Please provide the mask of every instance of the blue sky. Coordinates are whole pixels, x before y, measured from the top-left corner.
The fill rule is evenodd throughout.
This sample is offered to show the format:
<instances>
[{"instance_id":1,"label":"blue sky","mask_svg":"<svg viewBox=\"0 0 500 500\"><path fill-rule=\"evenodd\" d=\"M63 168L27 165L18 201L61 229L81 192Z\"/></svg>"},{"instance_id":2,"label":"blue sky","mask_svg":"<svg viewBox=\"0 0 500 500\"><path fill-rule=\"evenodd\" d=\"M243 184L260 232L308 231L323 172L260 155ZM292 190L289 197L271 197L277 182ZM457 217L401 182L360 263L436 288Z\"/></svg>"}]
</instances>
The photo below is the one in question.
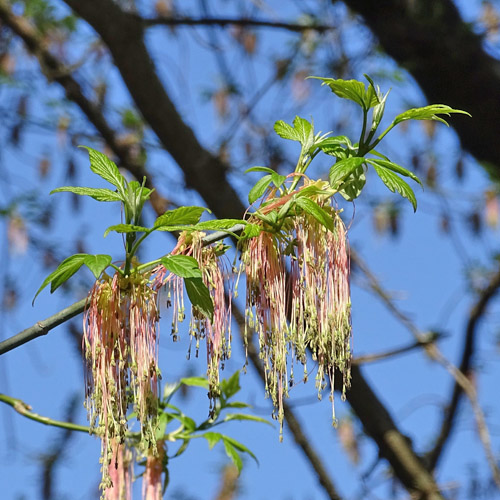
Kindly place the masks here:
<instances>
[{"instance_id":1,"label":"blue sky","mask_svg":"<svg viewBox=\"0 0 500 500\"><path fill-rule=\"evenodd\" d=\"M418 153L424 166L435 160L439 177L439 191L415 189L420 206L414 215L409 204L388 192L373 175L369 176L365 195L357 202L349 238L352 246L363 257L402 311L423 331L438 329L447 334L439 347L455 364L460 354L462 336L473 299L465 270L475 270L477 282L482 283L478 267L487 265L498 246L498 227L475 236L467 227L466 217L473 207L481 207L483 193L489 184L484 171L465 154L465 181L460 185L453 174L460 150L454 131L439 124L432 139L417 122L404 131L393 131L381 150L399 164L410 166L412 155ZM74 251L73 240L84 239L88 253L109 253L119 260L122 245L119 236L101 237L106 227L120 220L118 206L83 200L78 211L72 211L69 195L48 196L49 190L67 183L65 171L69 157L77 163L77 184L101 187L100 180L89 172L85 153L67 142L63 147L52 132L50 118L67 112L62 106L47 107L48 101L61 99L61 91L36 79L24 90L31 94L30 111L39 121L49 120L47 127L30 126L18 149L6 144L7 117L3 124L1 167L9 176L2 190L5 201L36 189L43 203L56 203L57 217L47 235L62 258ZM83 368L72 341L63 326L45 336L2 357L0 361L0 391L28 402L39 414L63 420L68 399L74 395L83 402ZM185 119L206 147L215 147L233 124L233 117L221 122L207 93L220 87L220 78L203 32L196 32L201 40L180 29L179 39L157 27L147 38L160 73ZM409 354L366 366L363 371L369 382L418 451L425 451L433 439L453 379L417 350ZM285 427L284 442L280 444L277 425L231 423L223 431L248 445L259 459L259 465L248 459L243 470L238 499L308 500L325 498L316 478ZM254 138L255 123L262 125L271 137L273 120L291 121L296 114L314 118L316 129L359 135L359 116L355 107L341 102L316 83L309 83L310 100L295 100L290 85L280 84L267 93L252 113L256 123L248 122L238 129L230 149L232 164L239 168L230 174L243 200L255 176L240 177L241 170L268 161L258 150L244 155L245 133ZM367 437L360 440L361 463L354 467L340 447L338 432L332 428L329 398L317 402L313 380L291 389L291 401L308 436L325 463L335 484L344 498L387 498L386 464L378 463L369 483L372 495L362 494L360 477L376 460L377 450ZM0 490L6 500L38 498L40 453L53 445L61 431L23 419L9 408L0 407ZM8 252L6 236L1 236L0 251L20 294L19 308L1 313L3 339L85 296L91 277L83 272L75 280L72 294L43 292L32 308L32 297L48 270L42 268L39 254L16 255ZM347 17L342 6L326 11L326 21L351 23L342 30L343 46L350 55L361 55L348 77L361 78L363 73L389 76L377 81L384 91L392 87L385 121L409 106L425 105L425 99L406 73L401 82L389 82L397 66L377 54L363 55L369 44L365 30ZM367 289L361 276L352 282L353 346L355 355L375 353L412 342L412 336ZM171 483L165 498L190 500L214 498L219 485L221 468L228 461L222 448L209 451L205 441L193 442L183 456L170 462ZM83 434L74 437L56 474L58 498L79 499L97 498L99 442ZM474 465L481 479L489 477L468 402L463 402L456 429L437 475L440 485L465 480ZM252 58L235 49L226 53L246 99L271 76L274 61L290 52L295 35L260 30L257 52ZM500 375L497 359L498 308L487 315L479 330L477 388L490 424L498 420L497 380ZM169 323L167 314L161 328L160 364L165 381L171 382L183 375L204 373L203 357L186 362L187 324L180 343L173 344L169 336ZM166 195L183 204L202 204L195 192L181 192L185 180L168 155L151 147L148 164ZM110 115L117 124L122 109L131 103L114 71L105 62L86 64L78 73L88 84L102 75L111 79ZM270 417L271 407L251 366L241 378L242 390L238 398L253 405L256 415ZM395 202L401 212L399 236L376 233L373 221L374 207L384 201ZM206 418L209 403L202 390L193 389L186 400L178 400L185 413L199 420ZM146 247L144 260L166 253L174 242L163 235L155 235ZM237 341L224 373L228 376L244 366L244 354ZM454 240L440 230L444 199L448 200ZM298 11L270 2L271 10L259 15L293 18ZM301 65L315 75L322 60L338 48L333 45L319 50L315 63ZM48 177L37 179L36 164L42 155L49 154L52 165ZM8 108L21 91L7 87L0 92L0 106ZM71 121L71 129L92 135L93 131L77 118ZM293 162L297 153L295 146L281 141L282 152ZM341 419L349 416L350 408L337 397L336 409ZM232 14L233 4L217 1L215 11ZM319 160L315 173L324 177L330 165ZM36 63L19 59L23 70L31 73ZM85 411L79 402L78 423L86 424ZM497 428L491 427L495 452L498 448ZM353 206L344 204L347 221L352 217ZM225 47L229 43L223 31L217 35ZM146 139L154 145L157 141L149 131ZM2 234L6 235L6 221L1 221ZM406 498L402 490L396 498ZM154 220L151 211L145 219Z\"/></svg>"}]
</instances>

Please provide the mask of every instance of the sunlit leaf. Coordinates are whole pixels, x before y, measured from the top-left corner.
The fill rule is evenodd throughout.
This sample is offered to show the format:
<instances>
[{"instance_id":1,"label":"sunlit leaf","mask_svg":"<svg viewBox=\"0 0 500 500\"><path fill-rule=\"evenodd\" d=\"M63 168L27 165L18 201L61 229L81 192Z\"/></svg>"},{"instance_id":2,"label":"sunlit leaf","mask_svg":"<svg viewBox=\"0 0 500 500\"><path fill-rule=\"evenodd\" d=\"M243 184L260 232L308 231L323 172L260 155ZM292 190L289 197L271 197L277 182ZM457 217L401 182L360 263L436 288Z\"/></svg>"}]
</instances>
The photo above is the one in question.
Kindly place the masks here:
<instances>
[{"instance_id":1,"label":"sunlit leaf","mask_svg":"<svg viewBox=\"0 0 500 500\"><path fill-rule=\"evenodd\" d=\"M202 278L192 277L194 278L185 278L184 280L186 291L193 307L211 320L213 320L214 306L209 290L203 282Z\"/></svg>"},{"instance_id":2,"label":"sunlit leaf","mask_svg":"<svg viewBox=\"0 0 500 500\"><path fill-rule=\"evenodd\" d=\"M433 104L424 107L414 108L408 110L396 116L393 122L395 126L405 120L436 120L441 122L448 126L448 123L442 117L436 116L441 114L448 116L452 113L457 113L472 116L467 112L462 110L454 109L449 106L441 104Z\"/></svg>"},{"instance_id":3,"label":"sunlit leaf","mask_svg":"<svg viewBox=\"0 0 500 500\"><path fill-rule=\"evenodd\" d=\"M183 278L201 278L202 274L196 259L190 256L180 255L169 255L162 258L161 262L166 269L174 274Z\"/></svg>"},{"instance_id":4,"label":"sunlit leaf","mask_svg":"<svg viewBox=\"0 0 500 500\"><path fill-rule=\"evenodd\" d=\"M333 232L334 228L333 221L332 217L321 207L315 202L309 198L301 197L296 200L296 204L302 208L306 212L313 216L317 221L329 230Z\"/></svg>"},{"instance_id":5,"label":"sunlit leaf","mask_svg":"<svg viewBox=\"0 0 500 500\"><path fill-rule=\"evenodd\" d=\"M90 167L92 171L113 185L118 188L119 192L122 193L125 185L125 180L115 163L102 153L87 146L80 146L88 150L90 162Z\"/></svg>"},{"instance_id":6,"label":"sunlit leaf","mask_svg":"<svg viewBox=\"0 0 500 500\"><path fill-rule=\"evenodd\" d=\"M373 165L378 175L391 192L396 192L396 190L399 194L410 201L413 207L415 212L417 208L417 201L414 193L410 186L406 182L393 172L385 168Z\"/></svg>"},{"instance_id":7,"label":"sunlit leaf","mask_svg":"<svg viewBox=\"0 0 500 500\"><path fill-rule=\"evenodd\" d=\"M79 187L67 186L63 187L57 188L51 191L50 194L61 192L70 192L79 195L83 195L88 196L96 200L101 202L105 202L122 201L122 198L120 194L114 191L107 189L95 188Z\"/></svg>"}]
</instances>

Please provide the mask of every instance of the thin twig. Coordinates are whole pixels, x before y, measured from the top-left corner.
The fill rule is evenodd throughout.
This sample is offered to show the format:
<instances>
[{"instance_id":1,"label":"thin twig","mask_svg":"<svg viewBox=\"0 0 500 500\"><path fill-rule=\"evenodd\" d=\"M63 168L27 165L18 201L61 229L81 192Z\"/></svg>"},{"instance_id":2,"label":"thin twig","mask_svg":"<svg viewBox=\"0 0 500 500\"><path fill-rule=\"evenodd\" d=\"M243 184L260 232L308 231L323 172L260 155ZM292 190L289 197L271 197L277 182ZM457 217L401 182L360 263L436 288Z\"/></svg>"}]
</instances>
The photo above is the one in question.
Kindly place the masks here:
<instances>
[{"instance_id":1,"label":"thin twig","mask_svg":"<svg viewBox=\"0 0 500 500\"><path fill-rule=\"evenodd\" d=\"M401 354L405 353L418 348L424 347L429 344L436 342L441 335L441 334L435 332L431 332L427 334L425 339L419 340L405 346L380 353L358 356L352 359L352 364L359 365L378 361L392 357Z\"/></svg>"},{"instance_id":2,"label":"thin twig","mask_svg":"<svg viewBox=\"0 0 500 500\"><path fill-rule=\"evenodd\" d=\"M458 403L459 394L465 393L470 401L481 441L496 484L500 489L500 470L498 466L492 449L491 442L484 415L479 403L476 390L466 374L468 365L473 351L472 344L473 330L470 336L468 326L466 337L466 348L463 350L468 352L462 361L460 369L447 360L434 343L428 344L423 348L428 356L446 369L455 380L452 400L452 404L455 403L447 412L440 437L442 442L441 448L449 435ZM351 257L355 264L366 276L373 291L379 296L386 306L393 314L412 334L419 343L425 339L425 335L394 303L390 296L382 287L377 279L358 255L352 252ZM475 318L474 326L483 313L489 300L494 296L500 286L500 271L494 275L492 280L479 299L470 316ZM449 426L448 431L444 426Z\"/></svg>"},{"instance_id":3,"label":"thin twig","mask_svg":"<svg viewBox=\"0 0 500 500\"><path fill-rule=\"evenodd\" d=\"M474 344L478 323L483 316L486 308L491 300L496 294L500 287L500 269L491 278L489 283L480 293L477 301L471 309L467 325L459 370L463 374L467 374L470 370L472 358L474 351ZM428 452L427 458L431 467L435 468L442 453L445 444L454 425L457 410L460 399L463 393L463 387L456 382L453 387L449 401L451 402L446 406L444 418L433 449Z\"/></svg>"},{"instance_id":4,"label":"thin twig","mask_svg":"<svg viewBox=\"0 0 500 500\"><path fill-rule=\"evenodd\" d=\"M83 299L77 302L42 321L38 322L34 325L3 341L0 344L0 355L1 355L26 343L39 337L47 334L54 328L83 312L87 299ZM227 237L243 230L244 224L238 224L226 231L218 231L208 235L202 239L202 244L207 245L223 239Z\"/></svg>"},{"instance_id":5,"label":"thin twig","mask_svg":"<svg viewBox=\"0 0 500 500\"><path fill-rule=\"evenodd\" d=\"M322 33L328 31L335 30L335 26L314 23L306 24L282 22L257 19L253 18L236 18L214 17L207 17L199 18L179 16L170 17L164 16L160 16L152 18L139 18L145 27L149 27L161 25L172 26L196 26L219 27L234 26L245 27L264 28L281 29L293 32L302 33L305 31L314 31Z\"/></svg>"},{"instance_id":6,"label":"thin twig","mask_svg":"<svg viewBox=\"0 0 500 500\"><path fill-rule=\"evenodd\" d=\"M90 431L90 427L78 425L73 423L54 420L40 415L32 411L32 407L19 399L2 394L0 394L0 401L10 406L20 414L27 418L46 425L52 426L74 431L84 432L88 434Z\"/></svg>"}]
</instances>

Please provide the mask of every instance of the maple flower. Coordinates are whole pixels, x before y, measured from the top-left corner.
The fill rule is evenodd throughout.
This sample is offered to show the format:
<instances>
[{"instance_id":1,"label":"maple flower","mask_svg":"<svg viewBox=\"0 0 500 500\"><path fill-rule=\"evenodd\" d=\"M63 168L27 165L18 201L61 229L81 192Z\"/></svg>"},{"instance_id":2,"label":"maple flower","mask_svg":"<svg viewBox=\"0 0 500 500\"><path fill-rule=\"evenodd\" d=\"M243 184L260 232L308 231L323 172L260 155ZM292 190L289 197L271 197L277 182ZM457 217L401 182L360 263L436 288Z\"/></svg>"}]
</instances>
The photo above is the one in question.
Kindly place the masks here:
<instances>
[{"instance_id":1,"label":"maple flower","mask_svg":"<svg viewBox=\"0 0 500 500\"><path fill-rule=\"evenodd\" d=\"M113 457L108 470L110 485L104 492L105 500L131 500L131 485L133 472L132 468L133 460L132 451L127 448L124 444L120 444L116 438L111 441L112 457Z\"/></svg>"},{"instance_id":2,"label":"maple flower","mask_svg":"<svg viewBox=\"0 0 500 500\"><path fill-rule=\"evenodd\" d=\"M165 468L166 462L165 440L158 440L155 446L156 452L148 454L146 461L146 466L143 478L143 500L161 500L163 497L163 489L162 474Z\"/></svg>"},{"instance_id":3,"label":"maple flower","mask_svg":"<svg viewBox=\"0 0 500 500\"><path fill-rule=\"evenodd\" d=\"M189 328L191 339L195 341L197 357L201 339L206 339L207 347L207 376L209 383L209 396L211 404L210 411L214 408L215 402L220 393L219 384L220 380L219 371L225 360L230 357L231 337L231 289L226 295L224 286L229 272L220 256L222 245L203 245L204 232L194 232L189 234L183 233L179 238L178 243L170 255L185 255L195 258L199 266L203 282L208 289L213 303L214 310L212 319L198 311L196 307L192 307ZM168 286L167 306L172 306L172 335L176 341L179 329L179 323L185 319L184 295L184 280L178 276L167 271L164 266L159 266L154 272L156 276L153 287L158 290L163 286ZM191 346L188 355L190 356Z\"/></svg>"},{"instance_id":4,"label":"maple flower","mask_svg":"<svg viewBox=\"0 0 500 500\"><path fill-rule=\"evenodd\" d=\"M123 442L127 429L127 412L131 402L141 425L142 446L147 449L154 440L154 430L157 413L158 383L159 375L157 352L158 334L157 291L153 289L148 276L136 274L126 277L117 272L112 278L106 275L95 283L90 293L84 319L83 351L86 362L86 406L91 427L101 439L101 456L103 479L102 488L109 486L109 465L113 458L113 440Z\"/></svg>"},{"instance_id":5,"label":"maple flower","mask_svg":"<svg viewBox=\"0 0 500 500\"><path fill-rule=\"evenodd\" d=\"M311 199L332 222L328 229L312 212L298 208L279 225L279 230L269 227L256 215L249 220L253 223L261 225L262 230L258 236L248 239L243 250L242 259L246 275L247 296L246 317L246 335L253 330L258 334L260 353L266 375L266 393L271 396L275 410L275 416L283 427L283 398L288 396L288 386L293 384L293 361L298 361L304 365L304 379L307 380L306 353L308 348L318 367L316 381L319 398L326 385L326 377L330 380L333 417L334 423L333 393L335 370L342 372L343 386L343 398L350 383L351 336L349 276L349 260L346 229L337 211L330 204L329 197L313 191ZM306 181L303 187L280 198L267 200L260 212L265 215L282 207L310 183Z\"/></svg>"}]
</instances>

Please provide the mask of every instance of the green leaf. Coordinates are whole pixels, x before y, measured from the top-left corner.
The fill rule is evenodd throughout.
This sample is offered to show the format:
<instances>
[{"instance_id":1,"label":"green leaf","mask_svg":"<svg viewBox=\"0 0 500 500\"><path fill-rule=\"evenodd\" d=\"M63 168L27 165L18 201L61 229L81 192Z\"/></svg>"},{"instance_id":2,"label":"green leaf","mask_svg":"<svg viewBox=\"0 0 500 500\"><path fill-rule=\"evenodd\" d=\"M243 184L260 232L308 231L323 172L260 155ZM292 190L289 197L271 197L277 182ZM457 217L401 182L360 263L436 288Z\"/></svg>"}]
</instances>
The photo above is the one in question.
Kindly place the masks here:
<instances>
[{"instance_id":1,"label":"green leaf","mask_svg":"<svg viewBox=\"0 0 500 500\"><path fill-rule=\"evenodd\" d=\"M276 173L272 173L274 174L271 174L273 184L278 188L286 181L287 177Z\"/></svg>"},{"instance_id":2,"label":"green leaf","mask_svg":"<svg viewBox=\"0 0 500 500\"><path fill-rule=\"evenodd\" d=\"M206 208L197 206L181 206L181 207L166 212L157 218L154 225L155 230L163 226L176 226L193 225L198 223L204 211L209 211Z\"/></svg>"},{"instance_id":3,"label":"green leaf","mask_svg":"<svg viewBox=\"0 0 500 500\"><path fill-rule=\"evenodd\" d=\"M250 450L244 445L238 441L228 436L223 435L222 438L224 441L230 443L236 450L249 454L258 464L258 461L256 457L252 451Z\"/></svg>"},{"instance_id":4,"label":"green leaf","mask_svg":"<svg viewBox=\"0 0 500 500\"><path fill-rule=\"evenodd\" d=\"M249 192L248 196L248 200L251 205L258 199L262 196L268 187L272 180L272 175L268 174L259 179Z\"/></svg>"},{"instance_id":5,"label":"green leaf","mask_svg":"<svg viewBox=\"0 0 500 500\"><path fill-rule=\"evenodd\" d=\"M448 116L452 113L457 113L472 116L467 112L462 110L454 109L449 106L441 104L433 104L424 107L414 108L408 110L396 116L393 122L394 126L406 120L436 120L441 122L448 126L448 123L442 118L436 115L441 114Z\"/></svg>"},{"instance_id":6,"label":"green leaf","mask_svg":"<svg viewBox=\"0 0 500 500\"><path fill-rule=\"evenodd\" d=\"M248 169L244 172L245 174L251 172L265 172L271 174L276 174L276 171L268 167L260 166L256 166Z\"/></svg>"},{"instance_id":7,"label":"green leaf","mask_svg":"<svg viewBox=\"0 0 500 500\"><path fill-rule=\"evenodd\" d=\"M184 378L180 379L180 383L181 383L188 386L193 386L200 387L208 389L209 387L209 383L206 377L186 377L188 378Z\"/></svg>"},{"instance_id":8,"label":"green leaf","mask_svg":"<svg viewBox=\"0 0 500 500\"><path fill-rule=\"evenodd\" d=\"M360 195L362 190L366 183L366 175L363 166L359 166L358 168L354 170L348 178L344 181L340 187L339 192L347 201L352 201Z\"/></svg>"},{"instance_id":9,"label":"green leaf","mask_svg":"<svg viewBox=\"0 0 500 500\"><path fill-rule=\"evenodd\" d=\"M82 195L89 196L94 199L101 202L105 202L122 201L122 198L119 193L106 189L95 188L79 187L68 186L64 187L57 188L51 191L50 194L61 192L70 192L78 195Z\"/></svg>"},{"instance_id":10,"label":"green leaf","mask_svg":"<svg viewBox=\"0 0 500 500\"><path fill-rule=\"evenodd\" d=\"M300 141L298 133L293 127L282 120L280 120L275 122L274 127L275 132L282 138L296 141Z\"/></svg>"},{"instance_id":11,"label":"green leaf","mask_svg":"<svg viewBox=\"0 0 500 500\"><path fill-rule=\"evenodd\" d=\"M296 116L293 122L295 131L302 146L303 152L308 152L314 142L314 128L312 123L303 118Z\"/></svg>"},{"instance_id":12,"label":"green leaf","mask_svg":"<svg viewBox=\"0 0 500 500\"><path fill-rule=\"evenodd\" d=\"M222 437L222 434L214 432L206 432L201 436L207 440L210 451L221 439Z\"/></svg>"},{"instance_id":13,"label":"green leaf","mask_svg":"<svg viewBox=\"0 0 500 500\"><path fill-rule=\"evenodd\" d=\"M63 260L56 269L50 274L46 278L34 296L33 303L42 290L50 283L51 287L50 293L52 293L78 271L84 263L88 254L76 254Z\"/></svg>"},{"instance_id":14,"label":"green leaf","mask_svg":"<svg viewBox=\"0 0 500 500\"><path fill-rule=\"evenodd\" d=\"M421 185L423 187L421 180L412 172L399 165L387 160L377 159L376 160L370 159L365 160L370 164L374 166L376 165L393 171L399 174L410 178Z\"/></svg>"},{"instance_id":15,"label":"green leaf","mask_svg":"<svg viewBox=\"0 0 500 500\"><path fill-rule=\"evenodd\" d=\"M229 399L238 392L241 388L239 382L239 375L241 374L237 371L228 379L223 379L220 384L221 392L225 399Z\"/></svg>"},{"instance_id":16,"label":"green leaf","mask_svg":"<svg viewBox=\"0 0 500 500\"><path fill-rule=\"evenodd\" d=\"M211 320L213 320L214 306L209 290L203 282L202 278L192 277L194 278L185 278L184 281L187 293L192 305L196 309Z\"/></svg>"},{"instance_id":17,"label":"green leaf","mask_svg":"<svg viewBox=\"0 0 500 500\"><path fill-rule=\"evenodd\" d=\"M311 76L307 78L322 80L322 85L328 85L333 92L339 97L350 100L358 104L363 110L367 111L371 108L379 103L379 101L375 90L370 84L367 90L364 83L357 80L346 80Z\"/></svg>"},{"instance_id":18,"label":"green leaf","mask_svg":"<svg viewBox=\"0 0 500 500\"><path fill-rule=\"evenodd\" d=\"M261 225L248 223L245 227L243 234L244 237L249 238L257 237L260 233L262 231L262 227L260 226Z\"/></svg>"},{"instance_id":19,"label":"green leaf","mask_svg":"<svg viewBox=\"0 0 500 500\"><path fill-rule=\"evenodd\" d=\"M183 278L201 278L202 274L196 259L190 256L180 255L169 255L161 259L161 262L167 270Z\"/></svg>"},{"instance_id":20,"label":"green leaf","mask_svg":"<svg viewBox=\"0 0 500 500\"><path fill-rule=\"evenodd\" d=\"M126 182L124 177L120 173L116 164L100 152L89 147L85 146L80 146L88 150L90 162L90 167L93 172L116 187L121 194L124 194L124 186Z\"/></svg>"},{"instance_id":21,"label":"green leaf","mask_svg":"<svg viewBox=\"0 0 500 500\"><path fill-rule=\"evenodd\" d=\"M154 229L130 224L119 224L117 225L113 225L108 227L104 233L105 238L111 232L123 233L142 232L149 233Z\"/></svg>"},{"instance_id":22,"label":"green leaf","mask_svg":"<svg viewBox=\"0 0 500 500\"><path fill-rule=\"evenodd\" d=\"M98 254L96 255L87 255L84 260L84 264L89 268L97 280L101 276L102 272L111 264L112 258L111 256L103 254Z\"/></svg>"},{"instance_id":23,"label":"green leaf","mask_svg":"<svg viewBox=\"0 0 500 500\"><path fill-rule=\"evenodd\" d=\"M234 402L226 403L224 406L225 409L230 408L237 408L239 409L248 408L252 407L249 404L241 402L236 401Z\"/></svg>"},{"instance_id":24,"label":"green leaf","mask_svg":"<svg viewBox=\"0 0 500 500\"><path fill-rule=\"evenodd\" d=\"M394 192L396 191L403 197L408 199L411 203L413 208L415 212L417 208L417 201L414 193L410 186L402 179L397 175L390 170L376 165L373 165L378 175L390 191Z\"/></svg>"},{"instance_id":25,"label":"green leaf","mask_svg":"<svg viewBox=\"0 0 500 500\"><path fill-rule=\"evenodd\" d=\"M300 197L296 199L296 204L302 208L306 212L313 216L317 221L329 230L333 232L334 228L333 220L331 216L322 208L315 202L309 198L304 197Z\"/></svg>"},{"instance_id":26,"label":"green leaf","mask_svg":"<svg viewBox=\"0 0 500 500\"><path fill-rule=\"evenodd\" d=\"M222 436L224 447L227 455L232 461L237 468L239 473L241 473L241 472L243 465L241 458L232 443L228 440L226 436Z\"/></svg>"},{"instance_id":27,"label":"green leaf","mask_svg":"<svg viewBox=\"0 0 500 500\"><path fill-rule=\"evenodd\" d=\"M202 231L209 230L227 230L237 225L246 224L246 221L239 219L215 219L201 222L195 225L193 229Z\"/></svg>"},{"instance_id":28,"label":"green leaf","mask_svg":"<svg viewBox=\"0 0 500 500\"><path fill-rule=\"evenodd\" d=\"M224 417L223 422L226 422L234 420L241 421L251 421L263 423L267 424L272 426L272 423L265 419L261 417L256 416L247 414L239 414L233 413L235 414L228 414Z\"/></svg>"},{"instance_id":29,"label":"green leaf","mask_svg":"<svg viewBox=\"0 0 500 500\"><path fill-rule=\"evenodd\" d=\"M338 189L347 178L366 161L365 158L359 157L351 157L343 160L337 161L330 169L329 176L330 184L333 189Z\"/></svg>"}]
</instances>

